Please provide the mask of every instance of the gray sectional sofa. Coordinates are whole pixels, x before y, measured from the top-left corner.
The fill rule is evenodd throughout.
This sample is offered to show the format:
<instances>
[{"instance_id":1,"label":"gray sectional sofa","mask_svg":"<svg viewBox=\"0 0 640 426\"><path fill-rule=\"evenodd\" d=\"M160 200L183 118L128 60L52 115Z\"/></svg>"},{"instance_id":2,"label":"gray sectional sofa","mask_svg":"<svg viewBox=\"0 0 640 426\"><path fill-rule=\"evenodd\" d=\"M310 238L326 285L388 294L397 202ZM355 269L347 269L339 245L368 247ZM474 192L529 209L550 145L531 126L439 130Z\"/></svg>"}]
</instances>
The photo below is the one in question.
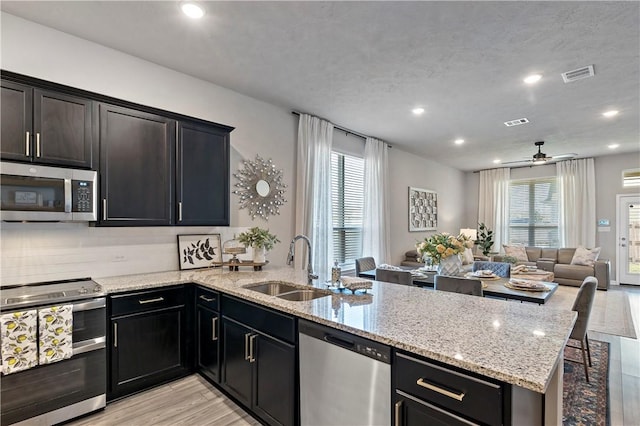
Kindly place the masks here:
<instances>
[{"instance_id":1,"label":"gray sectional sofa","mask_svg":"<svg viewBox=\"0 0 640 426\"><path fill-rule=\"evenodd\" d=\"M553 272L555 277L554 281L562 285L580 286L586 276L595 276L598 280L598 289L604 290L608 289L610 282L610 262L607 260L599 260L595 261L593 266L573 265L571 263L576 248L552 248L526 247L526 251L528 259L527 262L517 262L517 264L523 264L533 266L537 266L537 268ZM503 261L504 255L494 255L493 261Z\"/></svg>"}]
</instances>

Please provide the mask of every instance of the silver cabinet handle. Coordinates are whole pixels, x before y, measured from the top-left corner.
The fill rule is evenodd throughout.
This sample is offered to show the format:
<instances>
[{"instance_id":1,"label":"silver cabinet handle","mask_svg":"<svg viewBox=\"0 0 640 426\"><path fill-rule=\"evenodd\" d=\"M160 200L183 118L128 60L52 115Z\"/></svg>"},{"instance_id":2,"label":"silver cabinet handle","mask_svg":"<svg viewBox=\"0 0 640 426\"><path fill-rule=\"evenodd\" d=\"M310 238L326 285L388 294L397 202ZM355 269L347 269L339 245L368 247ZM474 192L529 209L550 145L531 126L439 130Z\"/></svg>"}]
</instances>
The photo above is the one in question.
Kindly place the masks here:
<instances>
[{"instance_id":1,"label":"silver cabinet handle","mask_svg":"<svg viewBox=\"0 0 640 426\"><path fill-rule=\"evenodd\" d=\"M114 348L117 348L118 346L118 329L117 324L118 323L114 322Z\"/></svg>"},{"instance_id":2,"label":"silver cabinet handle","mask_svg":"<svg viewBox=\"0 0 640 426\"><path fill-rule=\"evenodd\" d=\"M178 202L178 221L181 222L182 220L182 202Z\"/></svg>"},{"instance_id":3,"label":"silver cabinet handle","mask_svg":"<svg viewBox=\"0 0 640 426\"><path fill-rule=\"evenodd\" d=\"M249 349L249 338L251 335L251 333L246 333L245 336L245 360L250 360Z\"/></svg>"},{"instance_id":4,"label":"silver cabinet handle","mask_svg":"<svg viewBox=\"0 0 640 426\"><path fill-rule=\"evenodd\" d=\"M212 341L214 341L218 340L217 335L216 329L217 321L217 317L212 317Z\"/></svg>"},{"instance_id":5,"label":"silver cabinet handle","mask_svg":"<svg viewBox=\"0 0 640 426\"><path fill-rule=\"evenodd\" d=\"M36 134L36 157L38 157L38 159L41 155L40 154L40 134L38 131Z\"/></svg>"},{"instance_id":6,"label":"silver cabinet handle","mask_svg":"<svg viewBox=\"0 0 640 426\"><path fill-rule=\"evenodd\" d=\"M214 298L208 298L204 295L200 295L199 298L207 302L212 302L216 300L215 296Z\"/></svg>"},{"instance_id":7,"label":"silver cabinet handle","mask_svg":"<svg viewBox=\"0 0 640 426\"><path fill-rule=\"evenodd\" d=\"M256 334L252 334L250 337L249 342L249 359L250 363L251 363L255 362L254 353L254 345L255 339L257 336Z\"/></svg>"},{"instance_id":8,"label":"silver cabinet handle","mask_svg":"<svg viewBox=\"0 0 640 426\"><path fill-rule=\"evenodd\" d=\"M30 155L30 132L28 131L26 132L25 145L25 153L28 158Z\"/></svg>"},{"instance_id":9,"label":"silver cabinet handle","mask_svg":"<svg viewBox=\"0 0 640 426\"><path fill-rule=\"evenodd\" d=\"M105 222L107 219L107 200L108 199L104 198L102 200L102 218Z\"/></svg>"},{"instance_id":10,"label":"silver cabinet handle","mask_svg":"<svg viewBox=\"0 0 640 426\"><path fill-rule=\"evenodd\" d=\"M142 300L137 301L142 305L143 304L154 303L164 301L164 298L162 297L157 297L157 298Z\"/></svg>"},{"instance_id":11,"label":"silver cabinet handle","mask_svg":"<svg viewBox=\"0 0 640 426\"><path fill-rule=\"evenodd\" d=\"M398 401L395 405L395 426L400 426L401 423L400 422L401 411L402 401Z\"/></svg>"},{"instance_id":12,"label":"silver cabinet handle","mask_svg":"<svg viewBox=\"0 0 640 426\"><path fill-rule=\"evenodd\" d=\"M462 401L465 395L464 392L455 393L445 389L441 388L426 381L421 378L419 378L416 383L420 386L436 392L448 397L449 397L458 401Z\"/></svg>"}]
</instances>

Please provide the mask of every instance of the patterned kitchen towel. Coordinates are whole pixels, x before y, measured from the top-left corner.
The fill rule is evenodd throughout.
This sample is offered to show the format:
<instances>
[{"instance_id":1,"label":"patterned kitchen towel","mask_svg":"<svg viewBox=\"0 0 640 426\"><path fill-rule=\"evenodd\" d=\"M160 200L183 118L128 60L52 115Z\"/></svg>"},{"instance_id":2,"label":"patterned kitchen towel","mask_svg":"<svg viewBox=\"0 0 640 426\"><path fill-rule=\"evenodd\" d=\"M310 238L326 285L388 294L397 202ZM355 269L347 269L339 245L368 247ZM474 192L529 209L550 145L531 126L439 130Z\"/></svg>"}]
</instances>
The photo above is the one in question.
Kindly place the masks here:
<instances>
[{"instance_id":1,"label":"patterned kitchen towel","mask_svg":"<svg viewBox=\"0 0 640 426\"><path fill-rule=\"evenodd\" d=\"M2 374L5 375L28 369L38 365L37 334L37 310L21 311L8 313L0 315L0 349L2 360Z\"/></svg>"},{"instance_id":2,"label":"patterned kitchen towel","mask_svg":"<svg viewBox=\"0 0 640 426\"><path fill-rule=\"evenodd\" d=\"M60 361L71 357L73 353L73 341L72 337L73 315L73 305L62 305L44 308L38 310L39 327L39 362L41 365Z\"/></svg>"}]
</instances>

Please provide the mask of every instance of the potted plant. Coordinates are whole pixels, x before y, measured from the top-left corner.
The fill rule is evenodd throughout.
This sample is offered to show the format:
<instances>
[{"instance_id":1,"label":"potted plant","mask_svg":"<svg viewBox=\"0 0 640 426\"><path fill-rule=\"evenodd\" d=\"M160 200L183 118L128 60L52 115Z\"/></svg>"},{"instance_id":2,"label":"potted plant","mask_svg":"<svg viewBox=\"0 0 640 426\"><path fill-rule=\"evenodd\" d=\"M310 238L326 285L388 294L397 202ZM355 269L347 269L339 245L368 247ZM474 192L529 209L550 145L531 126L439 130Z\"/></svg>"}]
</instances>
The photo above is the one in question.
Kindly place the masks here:
<instances>
[{"instance_id":1,"label":"potted plant","mask_svg":"<svg viewBox=\"0 0 640 426\"><path fill-rule=\"evenodd\" d=\"M492 247L494 243L493 238L493 231L488 228L484 223L479 223L478 232L476 243L480 248L484 256L488 256L491 252Z\"/></svg>"},{"instance_id":2,"label":"potted plant","mask_svg":"<svg viewBox=\"0 0 640 426\"><path fill-rule=\"evenodd\" d=\"M266 261L265 256L267 251L272 249L276 243L281 242L275 235L270 233L268 229L264 229L257 227L252 227L247 231L243 232L238 235L238 241L248 247L252 247L253 251L253 261L257 263L265 263Z\"/></svg>"},{"instance_id":3,"label":"potted plant","mask_svg":"<svg viewBox=\"0 0 640 426\"><path fill-rule=\"evenodd\" d=\"M467 248L471 248L473 243L468 236L462 234L455 236L444 232L442 233L433 235L425 238L423 242L418 242L416 246L419 255L431 259L432 264L438 265L438 275L454 275L461 270L461 261L458 255L462 253Z\"/></svg>"}]
</instances>

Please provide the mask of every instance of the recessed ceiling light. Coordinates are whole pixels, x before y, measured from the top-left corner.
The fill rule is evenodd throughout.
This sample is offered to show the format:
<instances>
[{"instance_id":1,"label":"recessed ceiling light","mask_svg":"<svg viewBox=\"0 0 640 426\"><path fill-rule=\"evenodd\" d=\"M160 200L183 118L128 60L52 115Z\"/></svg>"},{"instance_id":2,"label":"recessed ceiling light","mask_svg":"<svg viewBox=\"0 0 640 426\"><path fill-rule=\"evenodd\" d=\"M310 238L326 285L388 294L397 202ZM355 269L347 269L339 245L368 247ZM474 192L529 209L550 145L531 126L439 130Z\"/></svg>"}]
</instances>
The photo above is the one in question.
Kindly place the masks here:
<instances>
[{"instance_id":1,"label":"recessed ceiling light","mask_svg":"<svg viewBox=\"0 0 640 426\"><path fill-rule=\"evenodd\" d=\"M493 162L495 164L500 164L501 162L501 160L499 159L494 159Z\"/></svg>"},{"instance_id":2,"label":"recessed ceiling light","mask_svg":"<svg viewBox=\"0 0 640 426\"><path fill-rule=\"evenodd\" d=\"M181 4L181 8L184 14L193 19L198 19L204 17L204 9L200 6L194 2L187 1Z\"/></svg>"},{"instance_id":3,"label":"recessed ceiling light","mask_svg":"<svg viewBox=\"0 0 640 426\"><path fill-rule=\"evenodd\" d=\"M457 139L453 142L457 145L459 145L464 144L465 140L463 139Z\"/></svg>"},{"instance_id":4,"label":"recessed ceiling light","mask_svg":"<svg viewBox=\"0 0 640 426\"><path fill-rule=\"evenodd\" d=\"M532 74L523 79L524 82L528 84L532 84L537 82L543 77L539 74Z\"/></svg>"},{"instance_id":5,"label":"recessed ceiling light","mask_svg":"<svg viewBox=\"0 0 640 426\"><path fill-rule=\"evenodd\" d=\"M603 116L608 117L612 117L618 114L620 112L616 110L610 110L603 113L602 114Z\"/></svg>"},{"instance_id":6,"label":"recessed ceiling light","mask_svg":"<svg viewBox=\"0 0 640 426\"><path fill-rule=\"evenodd\" d=\"M413 114L418 115L419 115L423 114L425 110L421 107L417 107L412 110Z\"/></svg>"},{"instance_id":7,"label":"recessed ceiling light","mask_svg":"<svg viewBox=\"0 0 640 426\"><path fill-rule=\"evenodd\" d=\"M615 143L613 144L609 144L607 147L610 149L615 149L619 147L620 145Z\"/></svg>"}]
</instances>

